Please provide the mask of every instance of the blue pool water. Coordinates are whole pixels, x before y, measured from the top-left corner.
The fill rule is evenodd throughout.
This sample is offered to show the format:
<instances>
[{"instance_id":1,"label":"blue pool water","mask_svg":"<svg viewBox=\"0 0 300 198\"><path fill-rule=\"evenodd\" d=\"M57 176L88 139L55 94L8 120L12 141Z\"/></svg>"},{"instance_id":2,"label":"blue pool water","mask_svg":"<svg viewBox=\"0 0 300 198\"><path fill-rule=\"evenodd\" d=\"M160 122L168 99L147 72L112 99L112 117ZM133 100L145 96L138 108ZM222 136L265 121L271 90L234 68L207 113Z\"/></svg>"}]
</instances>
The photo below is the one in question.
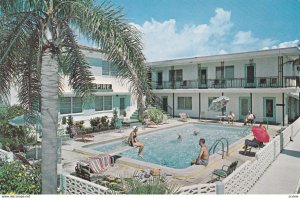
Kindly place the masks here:
<instances>
[{"instance_id":1,"label":"blue pool water","mask_svg":"<svg viewBox=\"0 0 300 198\"><path fill-rule=\"evenodd\" d=\"M222 138L226 138L230 144L249 134L249 130L239 127L233 127L221 125L199 124L188 124L181 126L167 129L163 129L153 133L138 136L138 140L144 143L145 147L143 153L144 161L177 169L189 167L191 161L197 158L200 148L198 143L200 138L205 138L208 150L216 140ZM98 145L92 149L103 152L108 152L115 151L122 148L126 148L126 144L119 141ZM133 148L118 154L132 159L143 160L137 156L138 148ZM178 134L179 132L183 137L182 141L177 140ZM193 132L196 130L200 130L199 134L196 137ZM221 143L217 148L221 149Z\"/></svg>"}]
</instances>

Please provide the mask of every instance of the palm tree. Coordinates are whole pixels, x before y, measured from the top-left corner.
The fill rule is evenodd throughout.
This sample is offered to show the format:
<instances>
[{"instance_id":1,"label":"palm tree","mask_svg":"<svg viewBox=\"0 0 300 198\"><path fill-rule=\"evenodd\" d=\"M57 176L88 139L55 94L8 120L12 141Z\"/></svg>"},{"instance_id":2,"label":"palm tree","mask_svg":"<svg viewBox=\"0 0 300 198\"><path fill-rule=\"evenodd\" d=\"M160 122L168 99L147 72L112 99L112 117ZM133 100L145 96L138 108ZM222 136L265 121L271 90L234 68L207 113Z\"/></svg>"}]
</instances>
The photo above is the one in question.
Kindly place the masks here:
<instances>
[{"instance_id":1,"label":"palm tree","mask_svg":"<svg viewBox=\"0 0 300 198\"><path fill-rule=\"evenodd\" d=\"M138 96L148 90L145 80L147 74L143 64L145 59L142 50L140 34L133 26L128 24L122 13L122 8L113 6L109 3L104 3L99 6L94 6L94 0L0 0L0 7L0 90L1 99L7 99L12 85L18 86L19 99L28 116L28 122L33 122L40 108L42 119L42 132L43 136L42 147L42 194L57 194L57 124L59 81L61 76L68 76L70 85L78 96L85 96L91 93L91 84L93 79L83 55L80 51L74 32L78 31L85 37L89 39L99 46L101 50L107 54L108 60L118 67L118 76L126 79L131 85L131 92Z\"/></svg>"}]
</instances>

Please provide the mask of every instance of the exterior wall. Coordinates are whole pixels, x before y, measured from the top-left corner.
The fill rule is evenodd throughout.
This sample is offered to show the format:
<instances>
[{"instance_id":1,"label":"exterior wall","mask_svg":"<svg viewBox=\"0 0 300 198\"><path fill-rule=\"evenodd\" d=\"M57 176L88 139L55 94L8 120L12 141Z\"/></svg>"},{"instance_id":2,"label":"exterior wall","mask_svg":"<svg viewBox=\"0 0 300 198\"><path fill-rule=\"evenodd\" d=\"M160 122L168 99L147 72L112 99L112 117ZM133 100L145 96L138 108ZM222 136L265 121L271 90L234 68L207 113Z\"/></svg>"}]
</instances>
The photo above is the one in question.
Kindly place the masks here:
<instances>
[{"instance_id":1,"label":"exterior wall","mask_svg":"<svg viewBox=\"0 0 300 198\"><path fill-rule=\"evenodd\" d=\"M183 94L185 93L174 93L174 115L179 117L179 113L184 112L188 113L190 117L199 118L199 93ZM252 93L252 112L256 117L256 121L261 122L266 122L266 118L264 118L264 98L266 97L271 98L275 98L275 103L274 105L278 104L282 104L282 93ZM218 112L208 110L209 106L208 101L209 103L209 98L215 97L219 97L223 94L220 92L218 93L201 93L201 109L200 114L201 118L214 119L218 119L217 116L221 115L223 111L216 111ZM236 120L239 120L240 114L240 97L250 97L250 93L224 93L224 96L231 98L226 107L225 115L228 115L230 111L234 112L235 116L236 116ZM192 97L192 110L178 110L178 97ZM275 106L276 123L282 124L283 118L282 112L283 110L282 106ZM156 94L160 97L168 97L168 105L173 107L173 94ZM288 117L287 102L288 100L285 94L285 124L289 123L287 119Z\"/></svg>"},{"instance_id":2,"label":"exterior wall","mask_svg":"<svg viewBox=\"0 0 300 198\"><path fill-rule=\"evenodd\" d=\"M278 76L278 56L273 56L275 57L253 58L253 62L256 66L256 74L255 72L256 77L271 77ZM245 65L249 63L249 59L245 58L244 60L234 60L224 61L224 66L234 66L234 78L245 78ZM194 64L188 65L173 66L175 70L179 69L183 69L183 80L198 80L198 66ZM207 68L207 79L216 79L216 68L221 66L221 61L216 62L208 62L200 63L202 68ZM152 73L153 77L153 81L157 81L156 73L159 71L163 71L163 81L169 81L169 70L171 70L171 64L170 66L161 68L155 68ZM293 72L293 68L289 63L284 66L284 75L292 76Z\"/></svg>"},{"instance_id":3,"label":"exterior wall","mask_svg":"<svg viewBox=\"0 0 300 198\"><path fill-rule=\"evenodd\" d=\"M95 99L93 98L83 101L82 109L82 113L59 114L60 117L70 115L72 115L75 121L80 120L88 120L93 117L104 116L113 117L113 109L120 110L120 98L124 97L125 101L125 110L128 118L137 108L136 98L131 96L130 92L129 83L125 80L121 80L116 78L116 76L110 75L102 75L101 61L105 61L106 59L105 55L104 55L99 52L92 50L83 49L82 52L87 58L93 58L93 62L90 69L95 79L93 83L98 84L112 84L112 90L108 89L109 90L96 90L93 94L96 96L112 96L112 110L95 111ZM63 95L66 97L74 97L75 95L71 88L68 85L68 77L65 77L62 79L63 83ZM99 64L98 61L94 59L99 59ZM120 111L117 112L120 114Z\"/></svg>"}]
</instances>

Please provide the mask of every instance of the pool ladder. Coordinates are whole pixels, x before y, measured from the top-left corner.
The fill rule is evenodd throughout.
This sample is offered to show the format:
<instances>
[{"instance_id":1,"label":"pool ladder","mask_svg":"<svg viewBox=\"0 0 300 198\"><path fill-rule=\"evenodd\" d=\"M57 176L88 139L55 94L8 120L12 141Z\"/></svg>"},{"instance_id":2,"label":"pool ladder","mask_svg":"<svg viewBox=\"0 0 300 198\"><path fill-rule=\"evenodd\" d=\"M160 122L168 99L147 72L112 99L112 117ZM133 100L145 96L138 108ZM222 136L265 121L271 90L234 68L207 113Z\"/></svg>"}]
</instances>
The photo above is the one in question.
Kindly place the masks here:
<instances>
[{"instance_id":1,"label":"pool ladder","mask_svg":"<svg viewBox=\"0 0 300 198\"><path fill-rule=\"evenodd\" d=\"M215 150L220 143L222 146L222 159L224 159L224 155L226 151L226 156L228 156L229 148L228 140L225 138L220 138L219 140L218 138L210 148L209 151L210 156L211 154L211 150L213 155L215 152ZM224 147L224 140L226 143L227 148L225 152ZM219 154L218 152L217 154Z\"/></svg>"}]
</instances>

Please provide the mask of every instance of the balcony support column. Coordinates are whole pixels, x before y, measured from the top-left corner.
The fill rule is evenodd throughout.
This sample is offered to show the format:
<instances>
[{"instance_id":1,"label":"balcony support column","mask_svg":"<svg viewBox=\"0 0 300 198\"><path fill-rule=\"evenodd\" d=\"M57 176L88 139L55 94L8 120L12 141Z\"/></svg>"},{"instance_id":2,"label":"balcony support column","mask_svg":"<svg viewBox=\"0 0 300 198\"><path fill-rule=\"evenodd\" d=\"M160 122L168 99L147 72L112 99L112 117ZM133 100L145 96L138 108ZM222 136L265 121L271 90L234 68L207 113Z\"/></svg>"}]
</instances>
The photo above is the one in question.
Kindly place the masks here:
<instances>
[{"instance_id":1,"label":"balcony support column","mask_svg":"<svg viewBox=\"0 0 300 198\"><path fill-rule=\"evenodd\" d=\"M201 93L199 91L199 121L201 118Z\"/></svg>"},{"instance_id":2,"label":"balcony support column","mask_svg":"<svg viewBox=\"0 0 300 198\"><path fill-rule=\"evenodd\" d=\"M224 114L224 108L222 108L222 117ZM224 93L222 91L221 95L224 96ZM222 121L225 121L223 119L225 118L222 118Z\"/></svg>"},{"instance_id":3,"label":"balcony support column","mask_svg":"<svg viewBox=\"0 0 300 198\"><path fill-rule=\"evenodd\" d=\"M298 102L298 118L300 115L300 93L299 91Z\"/></svg>"},{"instance_id":4,"label":"balcony support column","mask_svg":"<svg viewBox=\"0 0 300 198\"><path fill-rule=\"evenodd\" d=\"M250 109L251 113L253 113L252 110L253 110L252 107L252 93L250 93Z\"/></svg>"},{"instance_id":5,"label":"balcony support column","mask_svg":"<svg viewBox=\"0 0 300 198\"><path fill-rule=\"evenodd\" d=\"M282 94L282 115L283 119L282 122L282 126L285 126L285 97L283 92Z\"/></svg>"},{"instance_id":6,"label":"balcony support column","mask_svg":"<svg viewBox=\"0 0 300 198\"><path fill-rule=\"evenodd\" d=\"M173 93L173 115L172 115L174 119L174 103L175 99L174 98L175 98L175 94Z\"/></svg>"}]
</instances>

